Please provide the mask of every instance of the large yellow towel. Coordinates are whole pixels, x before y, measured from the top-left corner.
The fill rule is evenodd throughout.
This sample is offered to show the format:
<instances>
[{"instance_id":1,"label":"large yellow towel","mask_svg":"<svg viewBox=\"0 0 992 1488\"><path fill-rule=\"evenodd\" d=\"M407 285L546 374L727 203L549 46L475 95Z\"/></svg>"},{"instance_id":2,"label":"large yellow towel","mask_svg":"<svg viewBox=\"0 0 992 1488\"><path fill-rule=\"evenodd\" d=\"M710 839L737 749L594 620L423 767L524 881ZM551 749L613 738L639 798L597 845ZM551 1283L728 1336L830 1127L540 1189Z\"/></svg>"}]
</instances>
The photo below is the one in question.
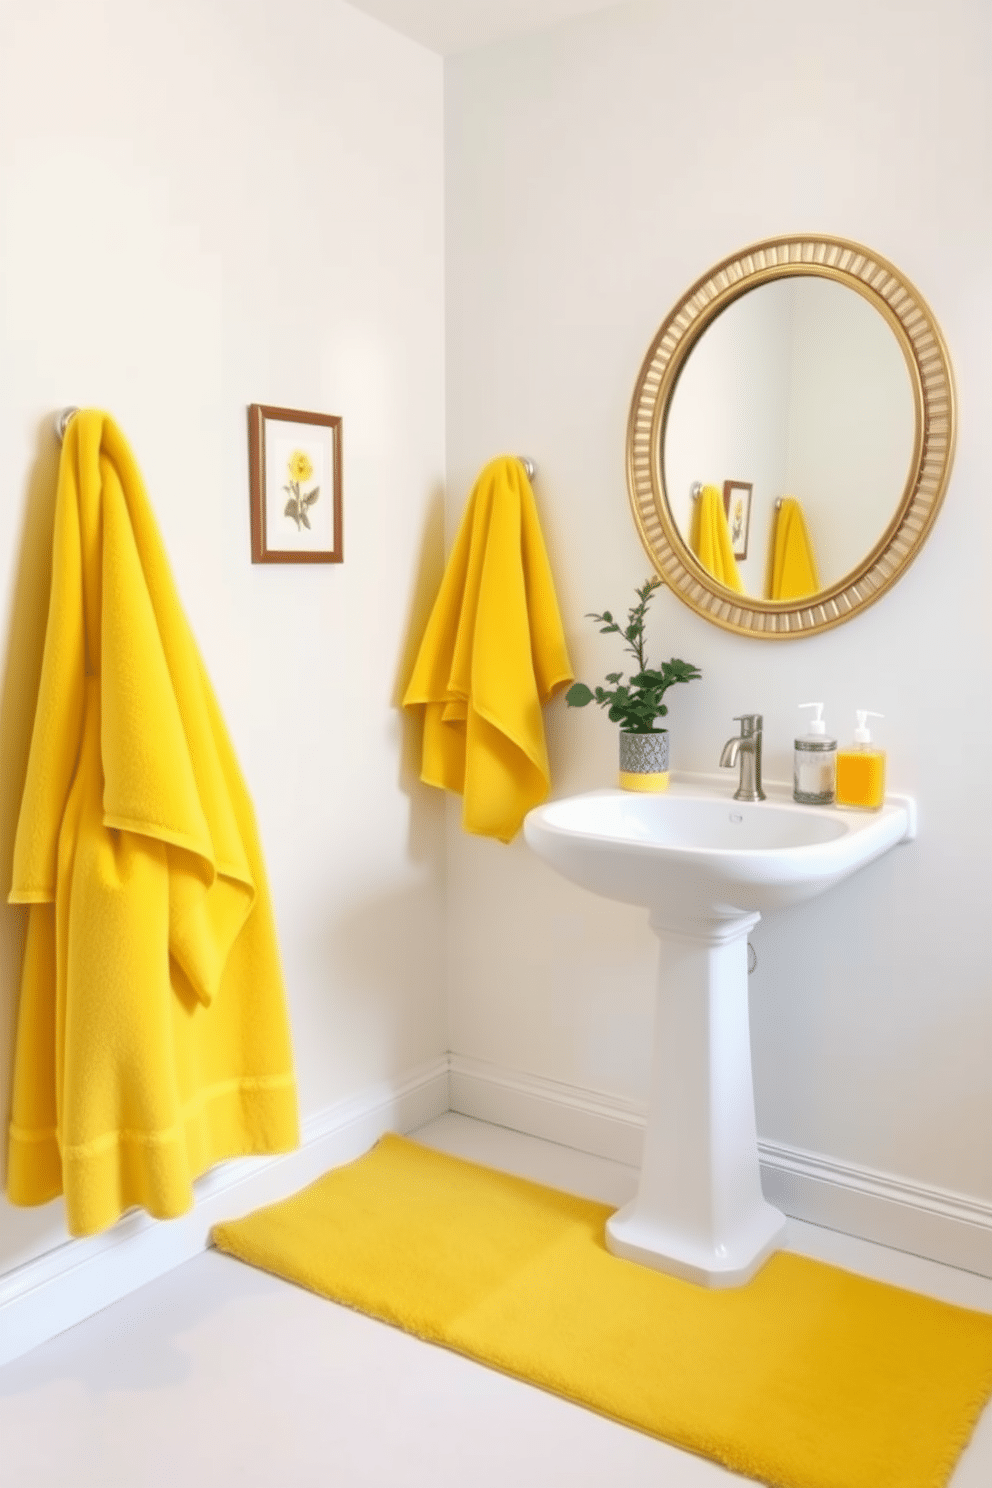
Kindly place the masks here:
<instances>
[{"instance_id":1,"label":"large yellow towel","mask_svg":"<svg viewBox=\"0 0 992 1488\"><path fill-rule=\"evenodd\" d=\"M120 430L102 413L86 410L72 419L62 451L55 519L52 586L40 689L14 852L12 902L30 904L15 1055L8 1191L15 1204L39 1204L64 1191L69 1229L77 1235L99 1231L135 1204L162 1218L178 1215L192 1206L192 1180L215 1162L233 1155L287 1150L298 1143L295 1079L276 937L253 810L211 688L177 596L137 466Z\"/></svg>"},{"instance_id":2,"label":"large yellow towel","mask_svg":"<svg viewBox=\"0 0 992 1488\"><path fill-rule=\"evenodd\" d=\"M795 498L786 497L781 500L776 519L772 578L770 598L774 600L800 599L818 592L821 587L813 551L800 504Z\"/></svg>"},{"instance_id":3,"label":"large yellow towel","mask_svg":"<svg viewBox=\"0 0 992 1488\"><path fill-rule=\"evenodd\" d=\"M573 679L548 560L538 521L532 489L519 459L504 456L486 465L473 489L403 702L405 707L425 705L421 779L427 783L462 793L464 830L508 841L517 833L527 811L547 798L550 776L541 707L556 691Z\"/></svg>"},{"instance_id":4,"label":"large yellow towel","mask_svg":"<svg viewBox=\"0 0 992 1488\"><path fill-rule=\"evenodd\" d=\"M736 592L743 593L744 589L733 553L726 517L721 496L716 487L710 485L703 488L696 504L694 523L695 533L693 549L701 564L719 583Z\"/></svg>"}]
</instances>

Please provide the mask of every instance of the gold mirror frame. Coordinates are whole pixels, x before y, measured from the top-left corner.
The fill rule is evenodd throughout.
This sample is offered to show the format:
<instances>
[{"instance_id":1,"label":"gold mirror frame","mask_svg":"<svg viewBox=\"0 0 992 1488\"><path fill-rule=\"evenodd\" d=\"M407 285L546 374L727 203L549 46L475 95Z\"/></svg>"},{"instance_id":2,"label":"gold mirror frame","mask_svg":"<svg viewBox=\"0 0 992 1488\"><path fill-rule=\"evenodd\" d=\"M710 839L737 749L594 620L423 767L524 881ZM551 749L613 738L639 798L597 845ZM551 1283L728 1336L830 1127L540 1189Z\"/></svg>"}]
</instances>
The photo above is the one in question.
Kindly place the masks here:
<instances>
[{"instance_id":1,"label":"gold mirror frame","mask_svg":"<svg viewBox=\"0 0 992 1488\"><path fill-rule=\"evenodd\" d=\"M641 539L660 577L693 610L727 630L764 639L785 639L814 634L847 621L877 599L898 580L921 548L937 516L949 478L955 442L954 384L947 350L934 317L918 292L886 259L855 243L835 237L801 236L766 240L724 260L687 290L664 321L645 358L635 387L627 433L627 480L634 517ZM903 349L911 380L915 409L915 440L909 475L901 500L882 538L857 566L836 583L804 601L769 601L741 596L719 584L699 563L676 528L664 483L663 440L672 393L685 360L707 326L736 298L770 280L802 275L827 277L860 293L885 317Z\"/></svg>"}]
</instances>

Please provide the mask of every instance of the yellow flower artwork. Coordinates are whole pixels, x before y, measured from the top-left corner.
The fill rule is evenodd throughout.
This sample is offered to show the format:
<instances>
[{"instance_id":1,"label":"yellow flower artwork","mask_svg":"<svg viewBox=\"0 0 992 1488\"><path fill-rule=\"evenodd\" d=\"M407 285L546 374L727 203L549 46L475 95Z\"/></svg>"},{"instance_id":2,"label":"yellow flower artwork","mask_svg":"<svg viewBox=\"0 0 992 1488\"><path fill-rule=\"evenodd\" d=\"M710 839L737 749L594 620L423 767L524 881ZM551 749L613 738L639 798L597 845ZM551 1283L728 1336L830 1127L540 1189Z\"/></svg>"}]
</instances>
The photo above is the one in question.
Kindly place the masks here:
<instances>
[{"instance_id":1,"label":"yellow flower artwork","mask_svg":"<svg viewBox=\"0 0 992 1488\"><path fill-rule=\"evenodd\" d=\"M283 514L295 521L298 531L303 527L311 529L308 512L319 496L319 486L314 487L310 492L302 492L302 486L313 474L313 465L309 457L303 450L295 449L291 454L287 462L289 477L289 483L283 487L289 497Z\"/></svg>"},{"instance_id":2,"label":"yellow flower artwork","mask_svg":"<svg viewBox=\"0 0 992 1488\"><path fill-rule=\"evenodd\" d=\"M298 482L308 481L313 472L312 462L305 452L296 449L292 454L288 462L291 478Z\"/></svg>"}]
</instances>

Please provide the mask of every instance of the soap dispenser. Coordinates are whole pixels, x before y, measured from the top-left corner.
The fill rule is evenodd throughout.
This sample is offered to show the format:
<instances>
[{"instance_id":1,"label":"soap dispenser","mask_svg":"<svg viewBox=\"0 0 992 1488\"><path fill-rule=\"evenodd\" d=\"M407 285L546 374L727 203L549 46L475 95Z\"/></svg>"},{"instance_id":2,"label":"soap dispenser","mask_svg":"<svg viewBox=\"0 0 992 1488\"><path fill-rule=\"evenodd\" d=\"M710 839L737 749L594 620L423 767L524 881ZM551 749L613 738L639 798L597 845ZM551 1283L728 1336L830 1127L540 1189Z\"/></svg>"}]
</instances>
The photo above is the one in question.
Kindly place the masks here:
<instances>
[{"instance_id":1,"label":"soap dispenser","mask_svg":"<svg viewBox=\"0 0 992 1488\"><path fill-rule=\"evenodd\" d=\"M886 756L884 752L874 747L866 721L868 716L880 717L884 715L866 710L856 710L857 727L854 732L854 744L837 755L836 804L870 810L878 810L884 804Z\"/></svg>"},{"instance_id":2,"label":"soap dispenser","mask_svg":"<svg viewBox=\"0 0 992 1488\"><path fill-rule=\"evenodd\" d=\"M794 755L794 798L797 802L816 805L833 803L835 796L837 749L837 739L828 736L822 716L823 703L806 703L799 707L816 709L805 736L795 738Z\"/></svg>"}]
</instances>

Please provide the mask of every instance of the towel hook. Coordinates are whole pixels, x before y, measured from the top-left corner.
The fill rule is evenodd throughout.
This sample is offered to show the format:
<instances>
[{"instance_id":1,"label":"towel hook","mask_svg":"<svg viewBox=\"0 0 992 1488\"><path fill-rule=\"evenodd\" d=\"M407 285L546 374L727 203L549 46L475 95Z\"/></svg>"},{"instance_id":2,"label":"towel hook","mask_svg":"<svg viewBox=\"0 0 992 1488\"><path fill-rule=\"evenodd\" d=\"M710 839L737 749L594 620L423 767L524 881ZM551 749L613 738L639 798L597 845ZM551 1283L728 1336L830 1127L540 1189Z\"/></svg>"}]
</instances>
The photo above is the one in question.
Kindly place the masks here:
<instances>
[{"instance_id":1,"label":"towel hook","mask_svg":"<svg viewBox=\"0 0 992 1488\"><path fill-rule=\"evenodd\" d=\"M523 455L518 455L517 458L523 466L530 482L534 480L536 473L536 463L530 458Z\"/></svg>"},{"instance_id":2,"label":"towel hook","mask_svg":"<svg viewBox=\"0 0 992 1488\"><path fill-rule=\"evenodd\" d=\"M69 424L72 418L79 410L77 406L69 406L62 409L55 417L55 432L60 443L63 442Z\"/></svg>"},{"instance_id":3,"label":"towel hook","mask_svg":"<svg viewBox=\"0 0 992 1488\"><path fill-rule=\"evenodd\" d=\"M703 486L701 482L697 481L692 484L690 488L690 496L693 501L698 500L701 495L703 490Z\"/></svg>"}]
</instances>

